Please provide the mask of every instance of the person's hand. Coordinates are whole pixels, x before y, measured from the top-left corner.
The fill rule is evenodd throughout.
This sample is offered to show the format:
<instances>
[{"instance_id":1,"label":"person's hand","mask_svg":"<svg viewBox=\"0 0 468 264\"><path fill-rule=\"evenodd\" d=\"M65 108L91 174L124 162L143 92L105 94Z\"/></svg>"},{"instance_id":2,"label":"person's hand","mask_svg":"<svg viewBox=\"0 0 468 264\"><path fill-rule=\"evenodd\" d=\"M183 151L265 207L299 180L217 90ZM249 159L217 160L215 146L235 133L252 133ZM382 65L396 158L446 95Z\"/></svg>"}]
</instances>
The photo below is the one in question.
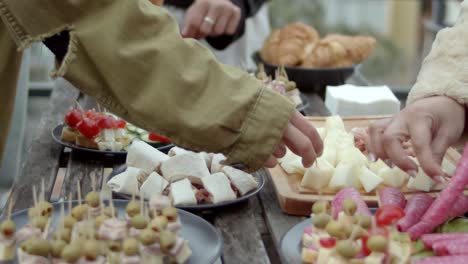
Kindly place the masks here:
<instances>
[{"instance_id":1,"label":"person's hand","mask_svg":"<svg viewBox=\"0 0 468 264\"><path fill-rule=\"evenodd\" d=\"M182 31L182 37L199 39L204 38L207 36L217 36L225 34L230 35L235 33L241 18L241 9L228 0L196 0L187 10L185 17L184 27Z\"/></svg>"},{"instance_id":2,"label":"person's hand","mask_svg":"<svg viewBox=\"0 0 468 264\"><path fill-rule=\"evenodd\" d=\"M310 167L318 156L322 153L323 148L323 144L319 134L316 130L300 113L296 111L291 118L282 137L281 141L275 150L273 154L265 164L266 167L274 167L277 163L277 158L281 158L285 155L287 147L294 153L302 157L302 162L305 167Z\"/></svg>"},{"instance_id":3,"label":"person's hand","mask_svg":"<svg viewBox=\"0 0 468 264\"><path fill-rule=\"evenodd\" d=\"M454 100L448 97L442 96L438 96L421 99L408 106L399 113L390 119L379 120L370 125L369 131L370 137L370 150L377 157L383 159L389 158L396 165L413 176L417 173L418 167L405 153L402 142L411 138L412 145L420 165L425 172L436 180L445 175L440 166L447 149L460 138L464 129L465 119L465 108Z\"/></svg>"}]
</instances>

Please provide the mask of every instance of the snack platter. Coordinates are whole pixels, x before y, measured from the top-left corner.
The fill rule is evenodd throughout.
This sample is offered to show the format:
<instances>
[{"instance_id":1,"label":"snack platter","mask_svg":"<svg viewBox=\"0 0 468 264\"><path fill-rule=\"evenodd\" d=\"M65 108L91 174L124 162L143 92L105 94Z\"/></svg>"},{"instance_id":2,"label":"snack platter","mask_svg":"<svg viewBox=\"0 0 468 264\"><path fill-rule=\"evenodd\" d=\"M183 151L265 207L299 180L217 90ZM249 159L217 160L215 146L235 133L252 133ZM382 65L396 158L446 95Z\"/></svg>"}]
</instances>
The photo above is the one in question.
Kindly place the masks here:
<instances>
[{"instance_id":1,"label":"snack platter","mask_svg":"<svg viewBox=\"0 0 468 264\"><path fill-rule=\"evenodd\" d=\"M320 192L310 188L304 187L303 181L305 172L296 173L293 163L292 173L289 173L282 167L281 160L279 165L269 170L276 193L282 209L285 213L296 215L310 215L310 207L316 200L323 199L329 201L333 200L334 196L341 188L325 186L320 186ZM361 128L366 127L373 121L387 117L385 116L365 116L361 117L356 117L342 118L346 131L350 131L354 128ZM364 190L363 186L359 190L363 199L369 206L374 207L378 205L378 191L382 188L387 186L385 182L374 186L372 190ZM449 148L446 155L443 165L451 170L454 169L460 158L460 154L452 148ZM413 180L407 175L402 185L390 187L397 187L408 197L414 194L423 192L417 188L408 188L408 182ZM309 117L308 120L319 130L325 127L327 118L321 117ZM423 190L433 196L437 195L445 185L444 183L440 184L432 183L431 188ZM407 174L400 170L400 174ZM396 168L391 168L391 170L399 170ZM319 165L312 166L320 166L320 160L318 160Z\"/></svg>"}]
</instances>

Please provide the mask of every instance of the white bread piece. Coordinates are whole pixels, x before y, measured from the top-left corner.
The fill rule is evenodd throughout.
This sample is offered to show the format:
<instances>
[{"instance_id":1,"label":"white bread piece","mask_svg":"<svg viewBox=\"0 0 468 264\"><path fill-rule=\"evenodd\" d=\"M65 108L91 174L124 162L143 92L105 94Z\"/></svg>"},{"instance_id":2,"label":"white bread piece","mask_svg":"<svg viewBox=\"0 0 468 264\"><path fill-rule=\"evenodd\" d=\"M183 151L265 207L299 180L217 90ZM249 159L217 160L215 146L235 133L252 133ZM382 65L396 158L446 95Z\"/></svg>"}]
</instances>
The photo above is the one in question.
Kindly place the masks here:
<instances>
[{"instance_id":1,"label":"white bread piece","mask_svg":"<svg viewBox=\"0 0 468 264\"><path fill-rule=\"evenodd\" d=\"M146 179L143 183L140 188L140 192L144 197L145 198L149 198L153 196L151 195L158 194L162 194L162 193L169 184L169 182L156 172L152 172Z\"/></svg>"},{"instance_id":2,"label":"white bread piece","mask_svg":"<svg viewBox=\"0 0 468 264\"><path fill-rule=\"evenodd\" d=\"M234 168L229 166L225 166L224 168L223 166L223 171L228 177L234 186L237 188L241 195L244 195L250 191L255 189L258 188L258 183L253 177L253 176L243 171Z\"/></svg>"},{"instance_id":3,"label":"white bread piece","mask_svg":"<svg viewBox=\"0 0 468 264\"><path fill-rule=\"evenodd\" d=\"M115 141L101 141L97 143L99 150L103 150L103 151L107 150L114 151L119 151L123 149L123 144L119 142Z\"/></svg>"},{"instance_id":4,"label":"white bread piece","mask_svg":"<svg viewBox=\"0 0 468 264\"><path fill-rule=\"evenodd\" d=\"M135 167L140 168L148 174L149 174L159 167L161 163L169 159L169 156L166 155L150 145L142 141L137 140L132 143L128 149L127 158L126 162L128 166L132 166Z\"/></svg>"},{"instance_id":5,"label":"white bread piece","mask_svg":"<svg viewBox=\"0 0 468 264\"><path fill-rule=\"evenodd\" d=\"M170 182L174 182L183 179L187 178L194 183L201 184L201 178L208 176L210 173L206 165L205 161L200 153L189 152L183 154L172 157L166 161L161 164L161 171L164 178Z\"/></svg>"},{"instance_id":6,"label":"white bread piece","mask_svg":"<svg viewBox=\"0 0 468 264\"><path fill-rule=\"evenodd\" d=\"M219 172L221 172L224 165L223 166L222 162L227 159L226 158L223 154L217 153L218 154L214 154L212 157L211 163L210 170L212 174Z\"/></svg>"},{"instance_id":7,"label":"white bread piece","mask_svg":"<svg viewBox=\"0 0 468 264\"><path fill-rule=\"evenodd\" d=\"M138 183L137 179L145 172L140 169L132 167L128 167L125 171L117 175L110 179L107 183L108 187L114 192L122 193L131 195L138 191Z\"/></svg>"},{"instance_id":8,"label":"white bread piece","mask_svg":"<svg viewBox=\"0 0 468 264\"><path fill-rule=\"evenodd\" d=\"M229 201L236 199L236 195L231 187L230 182L226 175L221 172L213 174L202 178L202 182L205 189L210 193L211 199L213 203L218 203L222 202Z\"/></svg>"},{"instance_id":9,"label":"white bread piece","mask_svg":"<svg viewBox=\"0 0 468 264\"><path fill-rule=\"evenodd\" d=\"M183 179L183 180L178 181L171 184L170 189L170 195L172 199L175 206L180 205L193 205L197 204L197 199L196 201L195 193L192 188L191 182L187 179Z\"/></svg>"}]
</instances>

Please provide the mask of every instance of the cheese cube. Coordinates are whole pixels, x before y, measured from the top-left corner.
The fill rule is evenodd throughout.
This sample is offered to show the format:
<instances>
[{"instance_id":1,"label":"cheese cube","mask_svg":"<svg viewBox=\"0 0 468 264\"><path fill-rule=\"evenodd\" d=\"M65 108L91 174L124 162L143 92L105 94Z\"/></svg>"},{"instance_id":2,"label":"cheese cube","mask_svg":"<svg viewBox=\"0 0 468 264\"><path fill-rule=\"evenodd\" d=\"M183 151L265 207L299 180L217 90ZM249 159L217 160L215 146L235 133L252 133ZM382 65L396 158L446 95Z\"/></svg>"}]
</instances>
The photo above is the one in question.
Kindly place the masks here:
<instances>
[{"instance_id":1,"label":"cheese cube","mask_svg":"<svg viewBox=\"0 0 468 264\"><path fill-rule=\"evenodd\" d=\"M286 162L282 162L281 165L282 168L289 174L304 174L305 170L306 170L303 165L302 162L301 158L297 158Z\"/></svg>"},{"instance_id":2,"label":"cheese cube","mask_svg":"<svg viewBox=\"0 0 468 264\"><path fill-rule=\"evenodd\" d=\"M366 192L370 192L372 191L383 182L383 179L367 168L365 166L359 176L360 181Z\"/></svg>"},{"instance_id":3,"label":"cheese cube","mask_svg":"<svg viewBox=\"0 0 468 264\"><path fill-rule=\"evenodd\" d=\"M360 166L367 166L368 162L368 160L366 156L358 149L353 145L353 146L338 150L337 152L338 156L338 163L350 163L357 164Z\"/></svg>"},{"instance_id":4,"label":"cheese cube","mask_svg":"<svg viewBox=\"0 0 468 264\"><path fill-rule=\"evenodd\" d=\"M316 163L309 168L306 169L304 176L301 182L301 186L307 188L315 190L320 190L328 185L333 174L335 169L329 162L322 158L317 158Z\"/></svg>"},{"instance_id":5,"label":"cheese cube","mask_svg":"<svg viewBox=\"0 0 468 264\"><path fill-rule=\"evenodd\" d=\"M442 170L447 174L453 176L455 172L456 168L456 166L448 160L449 159L444 158L441 167L442 165Z\"/></svg>"},{"instance_id":6,"label":"cheese cube","mask_svg":"<svg viewBox=\"0 0 468 264\"><path fill-rule=\"evenodd\" d=\"M398 170L395 170L395 168L390 169L392 168L387 167L380 170L378 174L383 180L383 184L384 184L391 187L397 188L401 188L405 184L406 180L407 179L405 175L401 174Z\"/></svg>"},{"instance_id":7,"label":"cheese cube","mask_svg":"<svg viewBox=\"0 0 468 264\"><path fill-rule=\"evenodd\" d=\"M368 165L370 170L376 174L378 174L381 169L385 168L389 168L387 164L383 161L380 159L377 160L377 161L369 163Z\"/></svg>"},{"instance_id":8,"label":"cheese cube","mask_svg":"<svg viewBox=\"0 0 468 264\"><path fill-rule=\"evenodd\" d=\"M428 176L425 173L422 169L419 169L418 173L415 178L410 177L408 181L407 187L410 189L418 190L423 191L430 191L433 185L434 185L434 181Z\"/></svg>"},{"instance_id":9,"label":"cheese cube","mask_svg":"<svg viewBox=\"0 0 468 264\"><path fill-rule=\"evenodd\" d=\"M327 161L327 162L333 166L336 166L337 164L337 151L335 147L331 147L324 145L323 154L322 152L321 158L322 158Z\"/></svg>"},{"instance_id":10,"label":"cheese cube","mask_svg":"<svg viewBox=\"0 0 468 264\"><path fill-rule=\"evenodd\" d=\"M336 115L332 116L330 116L326 118L325 125L325 127L328 132L331 131L338 130L345 131L345 128L344 123L340 116Z\"/></svg>"},{"instance_id":11,"label":"cheese cube","mask_svg":"<svg viewBox=\"0 0 468 264\"><path fill-rule=\"evenodd\" d=\"M324 140L326 135L326 129L323 127L316 127L316 129L321 139Z\"/></svg>"},{"instance_id":12,"label":"cheese cube","mask_svg":"<svg viewBox=\"0 0 468 264\"><path fill-rule=\"evenodd\" d=\"M359 175L362 171L362 167L358 164L344 163L340 163L336 168L330 181L329 187L336 188L355 187L353 188L359 189L362 187L359 179Z\"/></svg>"}]
</instances>

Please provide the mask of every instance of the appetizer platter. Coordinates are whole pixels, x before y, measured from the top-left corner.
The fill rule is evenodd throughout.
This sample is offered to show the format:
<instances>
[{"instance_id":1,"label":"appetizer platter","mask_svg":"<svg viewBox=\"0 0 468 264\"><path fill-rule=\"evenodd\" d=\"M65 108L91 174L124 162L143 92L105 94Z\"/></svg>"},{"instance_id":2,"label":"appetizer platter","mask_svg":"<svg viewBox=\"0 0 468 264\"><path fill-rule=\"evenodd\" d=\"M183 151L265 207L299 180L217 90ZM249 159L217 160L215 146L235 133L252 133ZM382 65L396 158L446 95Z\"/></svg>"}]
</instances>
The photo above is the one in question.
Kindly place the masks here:
<instances>
[{"instance_id":1,"label":"appetizer platter","mask_svg":"<svg viewBox=\"0 0 468 264\"><path fill-rule=\"evenodd\" d=\"M124 201L116 200L103 201L100 192L94 191L87 193L83 202L78 187L78 201L72 201L71 196L67 202L51 204L43 199L43 194L37 199L35 189L33 189L35 200L34 207L11 214L11 205L6 219L0 225L0 256L2 261L9 261L17 263L154 263L214 263L221 255L222 239L218 231L202 218L181 210L174 208L169 198L164 196L153 196L148 203L141 200Z\"/></svg>"},{"instance_id":2,"label":"appetizer platter","mask_svg":"<svg viewBox=\"0 0 468 264\"><path fill-rule=\"evenodd\" d=\"M131 124L111 113L88 110L72 109L64 116L64 124L60 124L53 129L52 136L55 141L63 146L78 150L109 154L126 154L128 146L135 140L142 140L154 146L163 151L166 151L173 146L170 139L152 132L148 132Z\"/></svg>"},{"instance_id":3,"label":"appetizer platter","mask_svg":"<svg viewBox=\"0 0 468 264\"><path fill-rule=\"evenodd\" d=\"M219 208L246 200L259 192L264 184L263 176L259 174L252 175L232 167L223 165L225 158L223 154L198 153L183 149L179 147L174 147L169 150L168 155L141 141L135 141L129 148L125 165L110 174L107 184L116 196L128 199L135 192L144 198L148 198L155 194L168 195L177 208L189 210L201 210Z\"/></svg>"},{"instance_id":4,"label":"appetizer platter","mask_svg":"<svg viewBox=\"0 0 468 264\"><path fill-rule=\"evenodd\" d=\"M269 170L281 206L284 212L297 215L310 215L311 204L320 198L326 200L331 201L340 190L347 187L354 187L361 193L365 202L371 206L376 206L378 201L377 193L379 189L386 187L398 188L406 195L425 192L433 196L437 195L450 181L450 177L453 173L460 156L454 149L449 148L442 166L447 175L442 183L437 183L425 174L421 168L414 178L387 161L373 159L366 146L367 132L363 127L368 127L369 123L382 117L353 117L341 119L337 116L325 118L308 118L317 129L324 142L324 150L322 156L318 158L315 164L307 169L302 166L300 158L289 151L279 162L281 164ZM408 156L414 156L410 141L404 143Z\"/></svg>"}]
</instances>

